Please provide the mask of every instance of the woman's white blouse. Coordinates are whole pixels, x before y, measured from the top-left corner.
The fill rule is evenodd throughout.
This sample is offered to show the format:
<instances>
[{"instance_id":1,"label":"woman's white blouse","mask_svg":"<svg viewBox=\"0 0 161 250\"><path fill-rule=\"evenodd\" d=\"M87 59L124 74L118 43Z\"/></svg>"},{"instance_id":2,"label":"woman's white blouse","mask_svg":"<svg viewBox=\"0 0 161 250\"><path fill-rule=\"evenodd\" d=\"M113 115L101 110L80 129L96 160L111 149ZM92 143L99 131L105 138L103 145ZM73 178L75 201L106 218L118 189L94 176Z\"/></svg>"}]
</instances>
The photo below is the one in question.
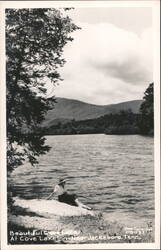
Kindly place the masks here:
<instances>
[{"instance_id":1,"label":"woman's white blouse","mask_svg":"<svg viewBox=\"0 0 161 250\"><path fill-rule=\"evenodd\" d=\"M65 191L65 190L62 186L58 185L57 184L54 188L54 193L59 196L60 195L62 195Z\"/></svg>"}]
</instances>

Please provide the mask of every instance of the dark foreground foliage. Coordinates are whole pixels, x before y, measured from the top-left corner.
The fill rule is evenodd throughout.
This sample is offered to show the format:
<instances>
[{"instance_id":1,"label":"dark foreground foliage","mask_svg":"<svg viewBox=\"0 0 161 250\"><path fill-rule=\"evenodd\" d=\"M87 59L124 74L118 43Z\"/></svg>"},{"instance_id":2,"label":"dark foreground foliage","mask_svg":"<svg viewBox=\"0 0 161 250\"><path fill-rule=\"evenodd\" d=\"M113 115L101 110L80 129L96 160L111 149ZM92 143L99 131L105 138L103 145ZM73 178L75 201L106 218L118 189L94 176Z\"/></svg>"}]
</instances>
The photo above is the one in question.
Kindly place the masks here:
<instances>
[{"instance_id":1,"label":"dark foreground foliage","mask_svg":"<svg viewBox=\"0 0 161 250\"><path fill-rule=\"evenodd\" d=\"M63 49L67 42L71 41L74 39L69 35L78 28L71 20L66 13L66 10L42 8L35 8L31 9L6 9L6 76L7 98L7 160L8 172L9 172L18 166L23 164L26 159L33 165L38 162L37 157L49 151L50 147L45 144L44 131L40 125L43 121L47 112L54 107L55 99L53 95L48 96L46 85L47 81L51 83L52 88L62 80L60 75L58 69L64 65L65 61L63 57Z\"/></svg>"}]
</instances>

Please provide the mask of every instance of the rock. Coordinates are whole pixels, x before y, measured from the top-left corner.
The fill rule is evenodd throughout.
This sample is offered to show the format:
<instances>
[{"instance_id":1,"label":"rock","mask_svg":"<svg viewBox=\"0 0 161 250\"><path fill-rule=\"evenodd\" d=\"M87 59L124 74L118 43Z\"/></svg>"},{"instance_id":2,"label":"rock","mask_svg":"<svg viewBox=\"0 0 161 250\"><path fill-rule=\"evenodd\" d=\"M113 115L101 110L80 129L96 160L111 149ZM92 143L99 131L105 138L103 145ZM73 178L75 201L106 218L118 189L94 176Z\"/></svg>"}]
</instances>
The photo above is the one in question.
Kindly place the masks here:
<instances>
[{"instance_id":1,"label":"rock","mask_svg":"<svg viewBox=\"0 0 161 250\"><path fill-rule=\"evenodd\" d=\"M37 200L39 199L27 200L15 198L14 204L15 206L19 206L37 214L37 215L41 215L46 217L51 218L55 215L60 216L75 216L90 215L94 216L94 212L80 207L73 206L63 203L59 202L55 200Z\"/></svg>"}]
</instances>

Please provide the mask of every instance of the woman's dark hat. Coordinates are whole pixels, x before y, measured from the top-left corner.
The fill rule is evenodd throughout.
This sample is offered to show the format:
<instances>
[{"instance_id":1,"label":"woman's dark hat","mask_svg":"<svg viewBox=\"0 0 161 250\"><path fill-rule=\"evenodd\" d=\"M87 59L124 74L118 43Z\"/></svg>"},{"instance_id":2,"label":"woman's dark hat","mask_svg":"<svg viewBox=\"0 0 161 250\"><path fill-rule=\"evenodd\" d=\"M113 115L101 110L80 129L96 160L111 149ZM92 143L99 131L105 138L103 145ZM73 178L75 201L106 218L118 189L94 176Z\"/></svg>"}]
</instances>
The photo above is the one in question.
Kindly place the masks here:
<instances>
[{"instance_id":1,"label":"woman's dark hat","mask_svg":"<svg viewBox=\"0 0 161 250\"><path fill-rule=\"evenodd\" d=\"M65 183L68 179L66 178L60 178L59 181L58 185L59 184Z\"/></svg>"}]
</instances>

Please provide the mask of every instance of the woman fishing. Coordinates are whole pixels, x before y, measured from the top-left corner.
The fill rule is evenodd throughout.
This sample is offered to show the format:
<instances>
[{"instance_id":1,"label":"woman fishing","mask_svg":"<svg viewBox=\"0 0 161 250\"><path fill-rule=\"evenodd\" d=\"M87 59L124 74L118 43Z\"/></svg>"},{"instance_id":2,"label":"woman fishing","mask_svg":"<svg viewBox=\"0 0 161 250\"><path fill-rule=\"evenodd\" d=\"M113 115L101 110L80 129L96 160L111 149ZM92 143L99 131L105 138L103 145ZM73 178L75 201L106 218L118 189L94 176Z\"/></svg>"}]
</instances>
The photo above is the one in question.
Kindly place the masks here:
<instances>
[{"instance_id":1,"label":"woman fishing","mask_svg":"<svg viewBox=\"0 0 161 250\"><path fill-rule=\"evenodd\" d=\"M49 200L50 199L55 195L59 196L58 197L59 202L61 202L66 203L70 205L79 207L84 208L90 210L91 210L91 208L83 204L78 200L77 195L73 194L69 194L66 190L65 187L66 181L69 179L64 178L62 179L60 179L58 184L55 186L53 191L49 196L47 199Z\"/></svg>"}]
</instances>

